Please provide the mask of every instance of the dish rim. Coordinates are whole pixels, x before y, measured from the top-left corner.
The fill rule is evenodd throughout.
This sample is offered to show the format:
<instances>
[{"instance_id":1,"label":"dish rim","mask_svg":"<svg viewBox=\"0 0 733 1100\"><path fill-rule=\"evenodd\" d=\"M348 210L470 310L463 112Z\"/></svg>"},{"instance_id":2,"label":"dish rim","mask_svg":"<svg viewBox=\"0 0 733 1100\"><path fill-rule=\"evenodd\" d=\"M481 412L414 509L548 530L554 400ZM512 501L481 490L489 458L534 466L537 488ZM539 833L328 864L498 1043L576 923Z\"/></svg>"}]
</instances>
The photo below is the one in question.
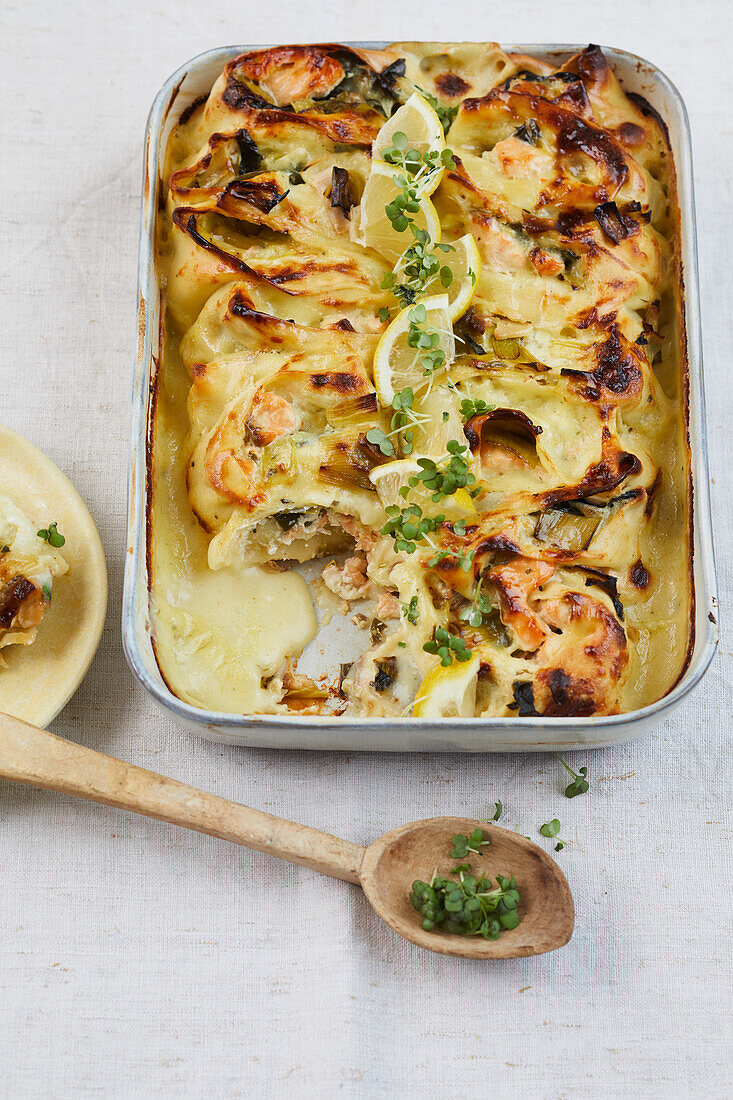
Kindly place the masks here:
<instances>
[{"instance_id":1,"label":"dish rim","mask_svg":"<svg viewBox=\"0 0 733 1100\"><path fill-rule=\"evenodd\" d=\"M147 575L147 483L152 374L149 369L154 359L153 334L149 316L158 289L154 265L154 236L159 178L159 136L185 78L196 70L267 45L217 47L190 58L167 79L154 99L146 124L144 166L138 264L138 340L132 391L131 457L128 484L128 524L122 617L123 648L131 670L156 703L178 720L216 738L228 732L237 743L236 731L263 730L277 731L342 730L376 733L386 725L403 730L476 730L512 732L521 737L543 730L597 732L591 743L579 736L570 739L585 747L620 742L659 722L699 684L714 656L719 638L717 591L710 502L695 208L690 124L685 104L675 84L656 65L628 51L600 46L608 62L630 63L661 86L675 110L676 118L664 118L665 125L676 134L679 147L674 159L680 232L683 331L687 361L687 435L690 458L689 477L693 596L692 623L694 632L691 652L684 671L667 694L649 705L622 714L591 717L494 718L380 719L319 716L236 714L206 710L184 702L169 689L156 665L157 682L138 641L137 616L140 597L138 578ZM553 43L505 45L506 51L542 55L573 55L585 46ZM546 750L548 745L529 742L513 746L516 751ZM351 42L343 44L367 48L383 48L383 42ZM503 751L487 743L477 751ZM360 747L367 751L380 747L366 743ZM600 730L609 733L607 738L597 739ZM144 592L146 608L149 592L146 582ZM306 738L298 747L309 748Z\"/></svg>"}]
</instances>

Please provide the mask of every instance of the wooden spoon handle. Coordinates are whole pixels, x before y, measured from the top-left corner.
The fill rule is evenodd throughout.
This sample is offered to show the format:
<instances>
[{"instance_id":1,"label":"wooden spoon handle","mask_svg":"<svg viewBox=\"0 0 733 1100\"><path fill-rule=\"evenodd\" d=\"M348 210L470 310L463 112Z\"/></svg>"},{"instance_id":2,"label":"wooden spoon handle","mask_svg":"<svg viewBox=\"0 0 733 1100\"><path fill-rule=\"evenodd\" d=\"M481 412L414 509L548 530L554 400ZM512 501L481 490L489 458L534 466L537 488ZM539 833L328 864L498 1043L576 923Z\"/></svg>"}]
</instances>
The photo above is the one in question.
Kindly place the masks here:
<instances>
[{"instance_id":1,"label":"wooden spoon handle","mask_svg":"<svg viewBox=\"0 0 733 1100\"><path fill-rule=\"evenodd\" d=\"M366 849L318 830L247 807L71 742L7 715L0 713L0 777L124 809L224 839L343 880L359 883L359 870Z\"/></svg>"}]
</instances>

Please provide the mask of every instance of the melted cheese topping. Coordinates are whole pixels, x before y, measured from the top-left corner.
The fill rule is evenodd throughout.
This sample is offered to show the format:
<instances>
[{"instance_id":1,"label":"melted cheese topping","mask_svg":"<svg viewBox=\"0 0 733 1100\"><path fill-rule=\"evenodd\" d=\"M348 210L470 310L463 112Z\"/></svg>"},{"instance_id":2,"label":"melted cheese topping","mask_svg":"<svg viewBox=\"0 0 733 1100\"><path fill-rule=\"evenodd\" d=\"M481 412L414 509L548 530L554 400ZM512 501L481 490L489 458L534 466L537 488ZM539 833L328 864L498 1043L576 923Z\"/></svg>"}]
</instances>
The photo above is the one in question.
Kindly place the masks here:
<instances>
[{"instance_id":1,"label":"melted cheese topping","mask_svg":"<svg viewBox=\"0 0 733 1100\"><path fill-rule=\"evenodd\" d=\"M376 598L369 647L339 682L338 695L349 714L405 715L436 658L422 647L445 626L481 657L474 712L479 716L608 714L637 708L665 694L683 671L691 640L689 505L673 165L663 127L645 102L626 96L597 47L590 47L555 71L541 60L504 53L497 45L405 43L375 52L332 46L285 47L248 53L230 60L207 99L173 130L167 153L165 207L157 225L164 333L157 383L152 462L151 605L157 661L172 690L192 704L238 713L327 710L327 692L294 672L294 662L318 629L307 587L296 571L266 571L267 563L327 557L322 582L344 601ZM443 559L396 551L369 473L386 458L365 434L374 426L390 431L391 410L380 409L371 372L374 349L396 299L381 285L390 266L349 232L358 212L330 204L335 168L357 204L370 170L371 144L386 118L417 89L456 111L445 139L456 160L433 196L445 243L473 234L484 264L471 308L456 325L457 355L437 389L422 400L421 452L429 454L443 419L459 424L462 399L485 402L462 426L479 490L466 527L445 520L433 534ZM471 626L467 614L479 586L492 608ZM457 556L471 554L471 569L460 569ZM327 555L352 551L342 564Z\"/></svg>"}]
</instances>

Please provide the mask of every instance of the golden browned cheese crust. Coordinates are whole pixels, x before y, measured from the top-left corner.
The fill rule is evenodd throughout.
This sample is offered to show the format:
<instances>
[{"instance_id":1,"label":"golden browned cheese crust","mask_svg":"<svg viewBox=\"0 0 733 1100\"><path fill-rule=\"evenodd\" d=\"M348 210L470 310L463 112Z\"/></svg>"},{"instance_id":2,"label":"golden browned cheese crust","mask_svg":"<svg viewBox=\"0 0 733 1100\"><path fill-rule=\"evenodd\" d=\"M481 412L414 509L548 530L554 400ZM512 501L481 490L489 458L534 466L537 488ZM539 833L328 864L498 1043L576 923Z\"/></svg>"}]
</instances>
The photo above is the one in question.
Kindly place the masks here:
<instances>
[{"instance_id":1,"label":"golden browned cheese crust","mask_svg":"<svg viewBox=\"0 0 733 1100\"><path fill-rule=\"evenodd\" d=\"M473 713L477 716L591 716L635 709L668 691L683 669L689 644L692 597L689 576L687 460L674 170L663 124L643 100L625 94L598 47L589 47L559 68L485 44L400 44L372 52L335 45L282 47L253 51L230 60L209 94L173 131L167 154L165 202L157 235L165 311L162 371L188 378L185 494L205 541L208 569L307 559L350 548L356 557L323 579L346 602L372 593L387 617L338 689L349 714L405 715L436 659L423 646L444 626L481 657ZM479 406L461 425L476 479L475 512L460 524L445 520L432 535L440 555L400 552L383 530L387 516L369 475L388 458L366 435L376 426L390 433L392 409L380 406L373 375L373 353L396 301L384 280L392 264L362 244L352 228L372 163L372 143L386 119L417 89L446 109L446 143L455 158L432 197L447 244L470 232L483 262L471 307L455 324L456 349L439 402L425 405L425 421L468 397ZM269 698L274 709L305 709L289 670ZM475 626L467 614L478 584L492 608Z\"/></svg>"}]
</instances>

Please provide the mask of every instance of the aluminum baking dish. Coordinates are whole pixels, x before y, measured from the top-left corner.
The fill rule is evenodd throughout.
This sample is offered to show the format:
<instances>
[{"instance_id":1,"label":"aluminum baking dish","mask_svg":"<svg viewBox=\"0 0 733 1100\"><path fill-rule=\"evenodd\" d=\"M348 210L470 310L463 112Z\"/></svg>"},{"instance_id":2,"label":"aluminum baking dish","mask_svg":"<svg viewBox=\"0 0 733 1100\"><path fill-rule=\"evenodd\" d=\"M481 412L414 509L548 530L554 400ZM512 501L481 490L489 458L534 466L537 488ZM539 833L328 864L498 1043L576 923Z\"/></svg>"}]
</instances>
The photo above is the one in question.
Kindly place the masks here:
<instances>
[{"instance_id":1,"label":"aluminum baking dish","mask_svg":"<svg viewBox=\"0 0 733 1100\"><path fill-rule=\"evenodd\" d=\"M137 354L133 388L132 445L123 616L123 645L132 670L157 704L177 721L204 736L222 742L261 747L398 751L503 751L559 749L616 744L651 729L672 712L701 679L713 657L718 639L716 586L710 515L694 201L689 123L684 103L672 82L652 64L624 51L604 48L604 54L625 88L645 96L668 125L676 169L681 227L681 255L689 387L689 432L693 497L694 611L694 648L684 675L665 697L643 709L619 715L593 718L392 719L235 715L202 710L181 701L168 689L157 667L151 642L147 563L147 460L151 397L157 364L159 329L159 295L154 260L154 230L163 154L170 130L186 107L209 91L228 58L254 47L234 46L208 51L186 63L167 80L155 99L147 123L138 278L139 304ZM505 49L536 55L557 64L583 47L568 45L517 45ZM356 43L360 46L381 47L383 43Z\"/></svg>"}]
</instances>

